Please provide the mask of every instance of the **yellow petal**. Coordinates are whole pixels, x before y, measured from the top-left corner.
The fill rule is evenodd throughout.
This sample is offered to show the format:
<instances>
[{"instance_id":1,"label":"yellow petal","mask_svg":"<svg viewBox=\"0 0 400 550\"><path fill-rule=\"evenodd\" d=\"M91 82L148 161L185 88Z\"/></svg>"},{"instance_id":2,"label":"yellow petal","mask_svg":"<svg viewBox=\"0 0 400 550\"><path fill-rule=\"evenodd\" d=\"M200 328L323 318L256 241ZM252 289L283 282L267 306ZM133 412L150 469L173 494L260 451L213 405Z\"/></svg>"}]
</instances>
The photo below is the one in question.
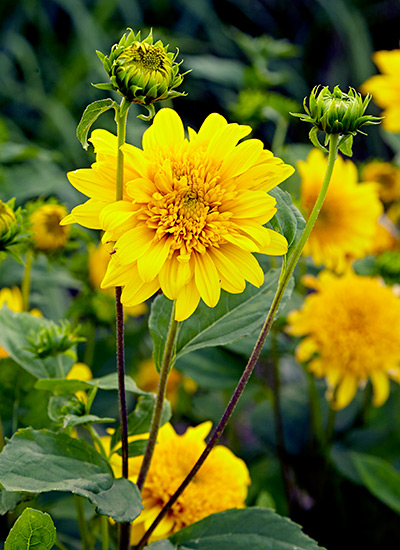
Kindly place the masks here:
<instances>
[{"instance_id":1,"label":"yellow petal","mask_svg":"<svg viewBox=\"0 0 400 550\"><path fill-rule=\"evenodd\" d=\"M108 203L98 201L94 199L90 199L82 204L77 206L72 210L70 214L61 220L60 225L66 225L72 223L77 223L85 227L92 229L101 229L102 227L100 223L99 218L100 213L104 207L106 207Z\"/></svg>"},{"instance_id":2,"label":"yellow petal","mask_svg":"<svg viewBox=\"0 0 400 550\"><path fill-rule=\"evenodd\" d=\"M150 180L146 178L138 178L131 181L127 182L126 187L126 191L128 196L134 201L148 203L151 199L153 194L156 190L154 183Z\"/></svg>"},{"instance_id":3,"label":"yellow petal","mask_svg":"<svg viewBox=\"0 0 400 550\"><path fill-rule=\"evenodd\" d=\"M372 383L373 389L373 406L378 407L384 404L388 398L390 391L390 384L388 376L385 372L375 371L370 373L370 378Z\"/></svg>"},{"instance_id":4,"label":"yellow petal","mask_svg":"<svg viewBox=\"0 0 400 550\"><path fill-rule=\"evenodd\" d=\"M226 157L221 167L220 177L224 179L227 178L232 178L237 176L250 169L252 166L258 159L263 148L263 143L259 140L251 139L237 145Z\"/></svg>"},{"instance_id":5,"label":"yellow petal","mask_svg":"<svg viewBox=\"0 0 400 550\"><path fill-rule=\"evenodd\" d=\"M142 280L147 283L151 282L155 278L157 277L165 262L168 256L172 242L171 238L165 237L157 243L153 242L145 254L138 259L138 268L139 274Z\"/></svg>"},{"instance_id":6,"label":"yellow petal","mask_svg":"<svg viewBox=\"0 0 400 550\"><path fill-rule=\"evenodd\" d=\"M270 242L264 249L260 250L261 253L271 255L283 255L287 253L288 249L288 244L286 238L280 234L275 231L266 228L269 233L270 237Z\"/></svg>"},{"instance_id":7,"label":"yellow petal","mask_svg":"<svg viewBox=\"0 0 400 550\"><path fill-rule=\"evenodd\" d=\"M210 307L214 307L218 302L221 290L219 279L218 272L212 259L206 251L204 254L194 254L195 262L195 283L202 299Z\"/></svg>"},{"instance_id":8,"label":"yellow petal","mask_svg":"<svg viewBox=\"0 0 400 550\"><path fill-rule=\"evenodd\" d=\"M77 190L86 195L102 201L109 202L114 201L116 192L115 173L114 174L114 178L108 177L104 170L100 172L91 168L89 169L81 169L66 173L70 182Z\"/></svg>"},{"instance_id":9,"label":"yellow petal","mask_svg":"<svg viewBox=\"0 0 400 550\"><path fill-rule=\"evenodd\" d=\"M106 273L102 281L100 286L102 289L111 287L116 286L123 286L128 283L132 276L133 269L132 264L128 265L120 265L116 258L112 255L108 265Z\"/></svg>"},{"instance_id":10,"label":"yellow petal","mask_svg":"<svg viewBox=\"0 0 400 550\"><path fill-rule=\"evenodd\" d=\"M184 138L184 129L183 124L178 114L173 109L165 108L159 111L154 118L153 127L158 145L163 149L173 149L180 145Z\"/></svg>"},{"instance_id":11,"label":"yellow petal","mask_svg":"<svg viewBox=\"0 0 400 550\"><path fill-rule=\"evenodd\" d=\"M121 264L125 265L136 261L146 253L152 244L152 241L154 237L154 231L150 230L146 225L140 225L128 231L117 240L115 247L117 256Z\"/></svg>"},{"instance_id":12,"label":"yellow petal","mask_svg":"<svg viewBox=\"0 0 400 550\"><path fill-rule=\"evenodd\" d=\"M228 125L227 121L224 117L217 113L212 113L205 119L196 137L193 135L197 143L207 143L219 132ZM192 142L192 135L191 140Z\"/></svg>"},{"instance_id":13,"label":"yellow petal","mask_svg":"<svg viewBox=\"0 0 400 550\"><path fill-rule=\"evenodd\" d=\"M240 139L244 138L246 136L253 130L248 126L244 126L234 123L228 125L212 137L207 148L207 153L209 158L222 162L226 157L234 148Z\"/></svg>"},{"instance_id":14,"label":"yellow petal","mask_svg":"<svg viewBox=\"0 0 400 550\"><path fill-rule=\"evenodd\" d=\"M136 264L132 264L131 275L122 292L121 299L122 303L127 306L134 306L143 302L152 296L160 288L159 283L157 278L150 282L143 282L139 276L138 269Z\"/></svg>"},{"instance_id":15,"label":"yellow petal","mask_svg":"<svg viewBox=\"0 0 400 550\"><path fill-rule=\"evenodd\" d=\"M260 287L264 281L264 274L256 258L250 253L232 244L226 244L220 247L221 252L237 266L244 278L256 287Z\"/></svg>"},{"instance_id":16,"label":"yellow petal","mask_svg":"<svg viewBox=\"0 0 400 550\"><path fill-rule=\"evenodd\" d=\"M109 231L113 231L120 225L130 219L131 219L135 210L135 206L129 201L122 201L115 201L109 204L103 208L100 214L99 218L101 226L104 230Z\"/></svg>"},{"instance_id":17,"label":"yellow petal","mask_svg":"<svg viewBox=\"0 0 400 550\"><path fill-rule=\"evenodd\" d=\"M224 236L227 241L232 244L248 252L259 252L259 247L253 240L246 236L238 233L232 233L224 235Z\"/></svg>"},{"instance_id":18,"label":"yellow petal","mask_svg":"<svg viewBox=\"0 0 400 550\"><path fill-rule=\"evenodd\" d=\"M192 278L191 282L184 286L180 292L177 299L175 303L175 320L179 321L183 321L192 315L192 314L196 309L200 300L200 295L195 283L194 278Z\"/></svg>"},{"instance_id":19,"label":"yellow petal","mask_svg":"<svg viewBox=\"0 0 400 550\"><path fill-rule=\"evenodd\" d=\"M334 400L331 404L333 409L339 410L346 407L352 400L356 394L358 387L358 379L354 375L350 374L346 374L343 378L336 390Z\"/></svg>"},{"instance_id":20,"label":"yellow petal","mask_svg":"<svg viewBox=\"0 0 400 550\"><path fill-rule=\"evenodd\" d=\"M245 281L240 271L233 261L228 258L219 249L213 248L215 249L210 249L209 253L218 271L220 277L222 277L226 280L225 283L224 289L232 292L226 288L226 286L233 288L237 291L232 293L234 293L243 291L245 287ZM226 285L226 281L229 281L230 284Z\"/></svg>"},{"instance_id":21,"label":"yellow petal","mask_svg":"<svg viewBox=\"0 0 400 550\"><path fill-rule=\"evenodd\" d=\"M91 133L91 137L87 140L92 143L96 154L101 154L117 156L117 137L113 134L103 129L96 129Z\"/></svg>"},{"instance_id":22,"label":"yellow petal","mask_svg":"<svg viewBox=\"0 0 400 550\"><path fill-rule=\"evenodd\" d=\"M239 197L224 202L223 207L223 211L227 211L232 212L234 219L239 218L247 218L254 219L255 217L262 216L267 212L270 217L266 216L266 221L271 218L270 211L273 210L276 204L276 200L265 192L261 191L243 191Z\"/></svg>"},{"instance_id":23,"label":"yellow petal","mask_svg":"<svg viewBox=\"0 0 400 550\"><path fill-rule=\"evenodd\" d=\"M124 154L124 158L126 162L132 167L143 177L147 176L149 166L143 151L132 145L125 143L121 148Z\"/></svg>"},{"instance_id":24,"label":"yellow petal","mask_svg":"<svg viewBox=\"0 0 400 550\"><path fill-rule=\"evenodd\" d=\"M159 274L159 279L161 288L166 296L171 300L175 300L181 290L189 281L191 277L191 270L188 262L182 263L177 260L176 255L171 257L173 258L167 260L164 264Z\"/></svg>"}]
</instances>

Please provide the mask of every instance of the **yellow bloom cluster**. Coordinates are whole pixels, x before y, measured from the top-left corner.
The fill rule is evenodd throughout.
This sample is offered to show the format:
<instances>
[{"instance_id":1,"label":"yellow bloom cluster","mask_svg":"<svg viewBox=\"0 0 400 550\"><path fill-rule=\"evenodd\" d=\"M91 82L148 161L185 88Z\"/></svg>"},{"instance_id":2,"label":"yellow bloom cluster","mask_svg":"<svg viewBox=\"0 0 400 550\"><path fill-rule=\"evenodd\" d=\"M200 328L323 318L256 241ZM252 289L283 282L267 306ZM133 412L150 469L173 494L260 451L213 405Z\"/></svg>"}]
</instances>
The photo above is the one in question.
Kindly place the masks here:
<instances>
[{"instance_id":1,"label":"yellow bloom cluster","mask_svg":"<svg viewBox=\"0 0 400 550\"><path fill-rule=\"evenodd\" d=\"M357 168L354 163L339 156L336 161L332 176L324 203L316 223L303 251L303 255L311 255L316 265L323 265L327 268L339 272L343 272L350 261L362 257L373 248L373 240L377 230L378 219L383 209L378 197L378 186L375 182L358 184ZM327 159L319 149L312 149L306 161L298 162L298 168L301 178L301 207L307 216L310 213L318 195L322 184L327 164Z\"/></svg>"},{"instance_id":2,"label":"yellow bloom cluster","mask_svg":"<svg viewBox=\"0 0 400 550\"><path fill-rule=\"evenodd\" d=\"M360 88L363 93L371 93L375 103L384 109L383 114L384 118L382 124L385 130L396 133L400 131L400 49L395 50L374 52L373 60L382 74L373 76L366 81Z\"/></svg>"},{"instance_id":3,"label":"yellow bloom cluster","mask_svg":"<svg viewBox=\"0 0 400 550\"><path fill-rule=\"evenodd\" d=\"M143 135L143 150L126 144L123 148L125 162L123 200L115 201L116 162L117 146L116 137L103 130L94 131L91 139L97 154L96 163L89 169L78 170L68 175L71 183L80 191L91 197L89 201L75 208L63 223L77 222L88 227L107 230L102 240L117 241L102 287L123 286L122 303L130 307L139 304L161 289L168 298L176 301L176 320L184 320L194 312L201 298L211 308L218 303L222 289L232 293L241 293L245 288L246 280L258 287L263 283L264 274L253 253L281 255L287 252L286 238L264 226L276 213L276 200L267 193L293 173L293 169L264 149L261 141L253 139L237 143L251 132L251 127L230 124L219 114L211 114L197 133L189 127L189 139L186 138L181 118L172 109L162 109L157 114L151 127Z\"/></svg>"},{"instance_id":4,"label":"yellow bloom cluster","mask_svg":"<svg viewBox=\"0 0 400 550\"><path fill-rule=\"evenodd\" d=\"M342 278L325 271L316 278L312 277L305 278L307 285L316 291L307 297L301 310L293 312L288 317L289 326L287 330L291 335L304 337L296 351L297 360L308 363L309 370L319 377L325 376L329 385L328 398L333 408L340 409L347 406L355 395L358 387L364 385L370 378L374 392L373 404L378 407L385 402L389 394L389 377L400 382L400 298L396 296L391 288L385 286L376 278L358 276L349 270Z\"/></svg>"},{"instance_id":5,"label":"yellow bloom cluster","mask_svg":"<svg viewBox=\"0 0 400 550\"><path fill-rule=\"evenodd\" d=\"M186 526L198 521L211 514L233 508L243 508L250 482L248 470L243 460L239 459L226 447L217 445L212 451L192 482L176 502L171 511L160 523L150 538L150 542L167 537ZM160 429L157 439L157 443L147 478L142 491L144 510L132 526L131 545L137 544L154 519L187 475L206 446L205 439L211 428L211 422L206 422L194 427L189 427L183 435L178 435L171 424L167 423ZM143 457L134 457L129 459L129 479L136 481ZM114 453L111 462L117 477L121 475L121 457ZM142 435L135 439L144 439Z\"/></svg>"}]
</instances>

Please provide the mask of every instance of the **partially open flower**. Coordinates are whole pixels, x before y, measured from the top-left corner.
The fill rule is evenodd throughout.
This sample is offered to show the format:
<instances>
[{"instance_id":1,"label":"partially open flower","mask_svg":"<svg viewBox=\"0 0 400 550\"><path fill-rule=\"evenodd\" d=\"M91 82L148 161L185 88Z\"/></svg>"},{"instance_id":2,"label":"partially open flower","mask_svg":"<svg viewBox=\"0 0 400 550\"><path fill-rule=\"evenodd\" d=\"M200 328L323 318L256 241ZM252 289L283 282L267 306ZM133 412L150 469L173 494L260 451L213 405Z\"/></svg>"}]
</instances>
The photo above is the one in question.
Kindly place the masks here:
<instances>
[{"instance_id":1,"label":"partially open flower","mask_svg":"<svg viewBox=\"0 0 400 550\"><path fill-rule=\"evenodd\" d=\"M164 46L161 41L153 42L152 32L142 41L140 30L136 36L130 28L129 35L124 34L119 43L113 46L108 57L101 53L97 52L110 79L111 84L100 84L96 86L102 89L113 89L126 98L129 102L133 102L148 106L159 100L185 95L186 94L174 90L183 82L183 75L178 73L180 64L175 62L178 52L174 53L168 52L168 46Z\"/></svg>"},{"instance_id":2,"label":"partially open flower","mask_svg":"<svg viewBox=\"0 0 400 550\"><path fill-rule=\"evenodd\" d=\"M11 226L15 223L16 219L14 212L9 205L1 201L0 202L0 237L2 237L10 230Z\"/></svg>"},{"instance_id":3,"label":"partially open flower","mask_svg":"<svg viewBox=\"0 0 400 550\"><path fill-rule=\"evenodd\" d=\"M34 211L30 218L32 224L33 240L35 248L40 251L45 252L49 252L57 250L65 246L69 233L69 228L64 226L60 226L60 221L66 216L67 212L63 206L54 204L45 204Z\"/></svg>"}]
</instances>

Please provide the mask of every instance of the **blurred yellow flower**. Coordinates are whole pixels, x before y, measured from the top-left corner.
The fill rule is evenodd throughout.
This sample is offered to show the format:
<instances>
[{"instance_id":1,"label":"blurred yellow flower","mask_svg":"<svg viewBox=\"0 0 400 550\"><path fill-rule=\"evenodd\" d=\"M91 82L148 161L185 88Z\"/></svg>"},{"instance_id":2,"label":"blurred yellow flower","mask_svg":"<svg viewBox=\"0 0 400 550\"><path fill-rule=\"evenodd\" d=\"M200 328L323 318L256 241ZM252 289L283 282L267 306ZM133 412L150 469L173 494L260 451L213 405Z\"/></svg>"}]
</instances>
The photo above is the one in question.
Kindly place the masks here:
<instances>
[{"instance_id":1,"label":"blurred yellow flower","mask_svg":"<svg viewBox=\"0 0 400 550\"><path fill-rule=\"evenodd\" d=\"M308 286L316 291L307 297L301 310L292 312L288 317L288 332L295 336L305 337L296 349L296 356L299 362L308 362L308 369L318 377L326 377L328 385L328 398L332 407L338 409L346 407L354 397L359 386L363 387L370 378L374 393L373 404L378 407L385 402L389 394L389 377L400 382L400 298L394 294L392 288L386 287L376 278L359 276L350 271L340 277L326 271L319 274L318 278L308 276L305 281Z\"/></svg>"},{"instance_id":2,"label":"blurred yellow flower","mask_svg":"<svg viewBox=\"0 0 400 550\"><path fill-rule=\"evenodd\" d=\"M374 237L372 241L372 246L367 252L370 254L378 255L388 250L394 250L398 247L399 243L399 237L398 232L395 226L388 217L386 214L382 214L378 220Z\"/></svg>"},{"instance_id":3,"label":"blurred yellow flower","mask_svg":"<svg viewBox=\"0 0 400 550\"><path fill-rule=\"evenodd\" d=\"M376 182L380 185L378 190L380 199L385 203L390 203L399 199L400 197L400 168L392 163L379 161L374 160L365 165L361 173L361 180L365 182Z\"/></svg>"},{"instance_id":4,"label":"blurred yellow flower","mask_svg":"<svg viewBox=\"0 0 400 550\"><path fill-rule=\"evenodd\" d=\"M97 247L93 244L89 245L88 251L89 255L89 278L91 285L94 290L99 290L115 298L115 292L114 288L102 289L100 287L101 282L106 272L110 259L113 246L111 243L104 244L100 243ZM145 314L147 310L147 307L145 303L141 303L134 306L124 308L124 315L139 316Z\"/></svg>"},{"instance_id":5,"label":"blurred yellow flower","mask_svg":"<svg viewBox=\"0 0 400 550\"><path fill-rule=\"evenodd\" d=\"M190 378L183 376L177 369L173 368L170 372L168 378L166 392L166 397L173 407L176 405L178 397L179 387L182 385L186 392L190 394L194 393L197 388L197 384ZM143 361L139 364L138 372L136 373L135 380L139 388L148 392L156 392L157 390L159 379L159 375L154 364L153 360L150 358Z\"/></svg>"},{"instance_id":6,"label":"blurred yellow flower","mask_svg":"<svg viewBox=\"0 0 400 550\"><path fill-rule=\"evenodd\" d=\"M106 229L104 240L117 241L102 287L124 285L121 301L126 305L135 305L145 300L161 289L168 298L176 301L176 320L184 320L194 312L201 298L211 308L219 302L221 288L232 293L241 293L245 288L246 280L258 287L263 284L264 274L253 253L281 255L287 252L286 238L264 226L276 212L276 201L267 192L292 174L293 169L264 149L261 141L253 139L236 144L251 132L250 127L230 124L219 114L211 114L204 122L198 133L189 128L189 140L185 138L183 123L176 112L170 109L163 109L157 113L152 126L143 135L143 151L127 144L123 146L127 167L134 166L138 173L130 176L126 185L124 200L112 203L101 211L100 225ZM87 194L93 193L91 184L85 186L81 180L79 189ZM104 187L96 183L97 196Z\"/></svg>"},{"instance_id":7,"label":"blurred yellow flower","mask_svg":"<svg viewBox=\"0 0 400 550\"><path fill-rule=\"evenodd\" d=\"M90 368L86 364L81 362L76 362L72 367L68 373L65 379L71 380L88 381L92 380L93 376ZM76 397L85 403L87 402L87 395L85 391L76 391Z\"/></svg>"},{"instance_id":8,"label":"blurred yellow flower","mask_svg":"<svg viewBox=\"0 0 400 550\"><path fill-rule=\"evenodd\" d=\"M383 210L378 197L377 184L373 183L358 184L357 170L354 163L339 156L337 159L324 203L313 230L303 250L303 255L311 255L316 265L324 265L329 269L339 272L344 271L349 261L362 257L372 248L373 240L377 226L377 221ZM308 217L319 193L327 166L327 159L322 152L317 149L312 149L306 161L298 162L298 168L301 178L301 208Z\"/></svg>"},{"instance_id":9,"label":"blurred yellow flower","mask_svg":"<svg viewBox=\"0 0 400 550\"><path fill-rule=\"evenodd\" d=\"M19 313L23 311L23 300L21 290L15 286L11 288L4 288L0 290L0 308L5 304L11 310L15 312ZM4 348L0 347L0 359L4 358L9 356ZM39 317L43 315L38 309L34 309L29 312L34 316Z\"/></svg>"},{"instance_id":10,"label":"blurred yellow flower","mask_svg":"<svg viewBox=\"0 0 400 550\"><path fill-rule=\"evenodd\" d=\"M186 526L198 521L211 514L233 508L244 508L250 480L248 470L243 460L239 459L226 447L218 444L212 451L192 482L174 505L171 512L159 523L149 542L167 537ZM205 447L205 439L211 428L211 422L205 422L196 427L189 427L183 435L178 435L171 424L167 423L159 431L156 447L142 494L144 509L132 526L131 545L137 544L144 533L192 468ZM142 461L142 457L129 458L129 478L136 482ZM111 462L117 477L121 474L121 457L115 454ZM143 435L136 438L143 439Z\"/></svg>"},{"instance_id":11,"label":"blurred yellow flower","mask_svg":"<svg viewBox=\"0 0 400 550\"><path fill-rule=\"evenodd\" d=\"M385 117L382 123L383 127L386 131L395 133L400 132L400 49L388 51L384 50L373 53L373 60L382 74L373 76L366 81L360 88L361 92L365 94L370 93L373 97L373 101L384 110L382 114Z\"/></svg>"},{"instance_id":12,"label":"blurred yellow flower","mask_svg":"<svg viewBox=\"0 0 400 550\"><path fill-rule=\"evenodd\" d=\"M64 247L67 241L69 233L69 228L61 226L60 222L67 214L66 210L63 206L54 204L46 204L36 209L30 216L30 220L32 224L31 230L33 233L33 239L34 245L37 250L45 252L54 251Z\"/></svg>"}]
</instances>

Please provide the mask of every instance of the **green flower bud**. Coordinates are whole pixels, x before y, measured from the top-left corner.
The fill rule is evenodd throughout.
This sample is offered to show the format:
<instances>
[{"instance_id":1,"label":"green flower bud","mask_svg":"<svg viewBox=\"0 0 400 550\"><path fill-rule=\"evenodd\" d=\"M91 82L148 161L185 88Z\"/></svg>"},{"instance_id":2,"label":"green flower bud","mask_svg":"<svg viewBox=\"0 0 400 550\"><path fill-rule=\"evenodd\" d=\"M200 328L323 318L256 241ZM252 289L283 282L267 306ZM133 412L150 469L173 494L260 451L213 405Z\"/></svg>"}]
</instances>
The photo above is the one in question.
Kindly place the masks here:
<instances>
[{"instance_id":1,"label":"green flower bud","mask_svg":"<svg viewBox=\"0 0 400 550\"><path fill-rule=\"evenodd\" d=\"M28 337L30 344L29 350L38 358L43 359L60 354L64 354L75 359L76 355L73 349L77 343L86 340L77 334L80 327L73 328L68 321L62 321L59 326L51 320L47 326L42 326L36 334L32 334Z\"/></svg>"},{"instance_id":2,"label":"green flower bud","mask_svg":"<svg viewBox=\"0 0 400 550\"><path fill-rule=\"evenodd\" d=\"M129 34L124 34L119 43L112 46L111 51L108 57L100 52L96 52L102 63L111 83L100 84L94 85L100 89L115 90L130 102L134 102L146 106L149 111L150 115L154 114L154 103L160 100L187 95L183 92L178 92L174 90L182 83L184 74L179 74L179 67L181 62L176 64L175 60L179 52L173 53L168 52L168 46L164 47L160 40L153 44L152 32L142 41L140 31L135 35L131 28Z\"/></svg>"},{"instance_id":3,"label":"green flower bud","mask_svg":"<svg viewBox=\"0 0 400 550\"><path fill-rule=\"evenodd\" d=\"M303 105L306 113L290 113L294 116L298 117L303 121L311 123L313 127L310 132L310 139L315 146L326 152L326 148L319 143L317 135L318 130L324 131L326 135L325 141L325 145L328 143L330 134L338 134L341 136L339 142L339 149L348 156L352 155L351 147L353 138L358 132L363 133L359 128L364 125L379 124L382 117L376 117L364 114L367 107L371 99L371 95L367 95L363 100L361 94L357 93L353 88L349 88L348 94L343 93L337 85L331 93L328 86L321 88L317 86L312 89L307 106L305 97Z\"/></svg>"},{"instance_id":4,"label":"green flower bud","mask_svg":"<svg viewBox=\"0 0 400 550\"><path fill-rule=\"evenodd\" d=\"M376 265L379 275L381 275L387 284L392 285L398 283L400 280L400 253L395 250L390 250L392 251L387 251L377 258Z\"/></svg>"},{"instance_id":5,"label":"green flower bud","mask_svg":"<svg viewBox=\"0 0 400 550\"><path fill-rule=\"evenodd\" d=\"M12 208L7 204L1 201L0 202L0 239L2 240L7 236L7 241L12 228L16 223L16 217L14 212Z\"/></svg>"}]
</instances>

